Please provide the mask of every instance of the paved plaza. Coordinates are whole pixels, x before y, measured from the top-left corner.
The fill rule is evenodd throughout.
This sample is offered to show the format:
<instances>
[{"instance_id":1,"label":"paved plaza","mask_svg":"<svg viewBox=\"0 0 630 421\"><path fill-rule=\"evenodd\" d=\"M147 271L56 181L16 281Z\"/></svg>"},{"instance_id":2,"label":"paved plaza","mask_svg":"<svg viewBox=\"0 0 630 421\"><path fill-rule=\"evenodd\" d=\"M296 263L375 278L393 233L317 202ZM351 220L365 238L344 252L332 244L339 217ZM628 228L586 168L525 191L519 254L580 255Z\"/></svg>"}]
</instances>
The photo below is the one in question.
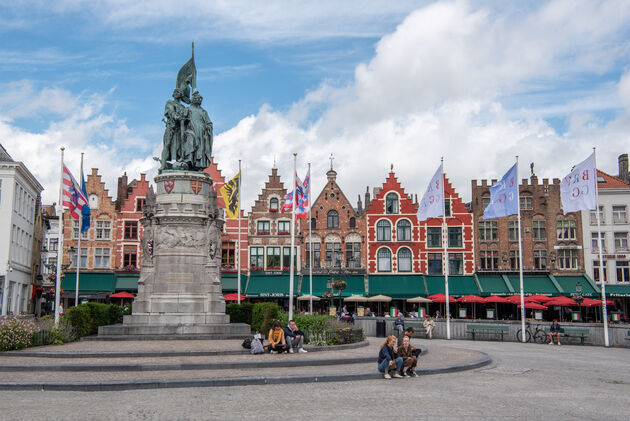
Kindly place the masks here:
<instances>
[{"instance_id":1,"label":"paved plaza","mask_svg":"<svg viewBox=\"0 0 630 421\"><path fill-rule=\"evenodd\" d=\"M3 391L0 395L0 416L1 420L144 419L173 420L204 419L301 419L328 420L332 417L342 419L375 419L409 417L416 419L465 419L470 420L493 419L603 419L612 420L629 419L630 372L627 368L630 350L622 348L607 349L599 347L565 345L561 346L476 341L415 340L416 344L426 345L429 351L425 361L452 353L478 351L489 354L493 361L484 367L462 372L422 376L416 379L378 380L277 385L135 390L104 392ZM275 369L278 375L286 375L292 368L283 367ZM309 358L323 358L325 353L308 353ZM48 372L44 376L57 377L62 373ZM370 337L371 349L379 339ZM368 348L361 348L356 355L363 355ZM261 358L281 357L266 355Z\"/></svg>"}]
</instances>

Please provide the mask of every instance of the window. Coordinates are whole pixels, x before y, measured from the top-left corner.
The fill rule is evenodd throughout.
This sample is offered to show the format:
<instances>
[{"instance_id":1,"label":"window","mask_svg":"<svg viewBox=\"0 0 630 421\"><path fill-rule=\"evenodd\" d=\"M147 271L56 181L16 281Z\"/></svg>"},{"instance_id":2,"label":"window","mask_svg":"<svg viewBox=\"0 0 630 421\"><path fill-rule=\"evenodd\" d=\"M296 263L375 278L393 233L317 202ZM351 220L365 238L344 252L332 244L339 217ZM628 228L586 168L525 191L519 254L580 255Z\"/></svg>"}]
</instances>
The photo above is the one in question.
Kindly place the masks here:
<instances>
[{"instance_id":1,"label":"window","mask_svg":"<svg viewBox=\"0 0 630 421\"><path fill-rule=\"evenodd\" d=\"M57 263L57 259L56 257L52 257L47 259L47 265L46 272L47 274L54 273L55 273L57 269L56 270ZM0 296L1 298L1 293Z\"/></svg>"},{"instance_id":2,"label":"window","mask_svg":"<svg viewBox=\"0 0 630 421\"><path fill-rule=\"evenodd\" d=\"M250 247L250 269L255 270L262 270L264 267L264 247Z\"/></svg>"},{"instance_id":3,"label":"window","mask_svg":"<svg viewBox=\"0 0 630 421\"><path fill-rule=\"evenodd\" d=\"M317 227L316 218L311 218L311 229L317 229Z\"/></svg>"},{"instance_id":4,"label":"window","mask_svg":"<svg viewBox=\"0 0 630 421\"><path fill-rule=\"evenodd\" d=\"M597 215L595 211L591 209L590 214L590 224L593 225L597 225ZM599 211L600 223L602 224L605 222L604 217L604 208L603 206L599 206Z\"/></svg>"},{"instance_id":5,"label":"window","mask_svg":"<svg viewBox=\"0 0 630 421\"><path fill-rule=\"evenodd\" d=\"M377 223L377 241L391 241L391 226L388 220L379 220Z\"/></svg>"},{"instance_id":6,"label":"window","mask_svg":"<svg viewBox=\"0 0 630 421\"><path fill-rule=\"evenodd\" d=\"M79 225L79 221L74 219L73 224L73 239L78 239L79 237L80 228ZM88 237L88 230L87 230L81 233L81 239L87 239Z\"/></svg>"},{"instance_id":7,"label":"window","mask_svg":"<svg viewBox=\"0 0 630 421\"><path fill-rule=\"evenodd\" d=\"M110 240L111 238L111 221L96 221L96 239L99 240Z\"/></svg>"},{"instance_id":8,"label":"window","mask_svg":"<svg viewBox=\"0 0 630 421\"><path fill-rule=\"evenodd\" d=\"M355 217L351 217L349 220L349 228L356 228L356 219Z\"/></svg>"},{"instance_id":9,"label":"window","mask_svg":"<svg viewBox=\"0 0 630 421\"><path fill-rule=\"evenodd\" d=\"M89 197L89 206L91 210L93 210L98 209L99 205L99 199L98 195L94 194L91 194Z\"/></svg>"},{"instance_id":10,"label":"window","mask_svg":"<svg viewBox=\"0 0 630 421\"><path fill-rule=\"evenodd\" d=\"M574 220L558 220L557 223L557 240L576 240L576 224Z\"/></svg>"},{"instance_id":11,"label":"window","mask_svg":"<svg viewBox=\"0 0 630 421\"><path fill-rule=\"evenodd\" d=\"M451 247L462 247L462 228L460 227L448 227L448 246Z\"/></svg>"},{"instance_id":12,"label":"window","mask_svg":"<svg viewBox=\"0 0 630 421\"><path fill-rule=\"evenodd\" d=\"M280 257L281 247L267 247L267 261L266 268L270 270L280 270Z\"/></svg>"},{"instance_id":13,"label":"window","mask_svg":"<svg viewBox=\"0 0 630 421\"><path fill-rule=\"evenodd\" d=\"M437 275L442 274L442 253L428 253L428 275Z\"/></svg>"},{"instance_id":14,"label":"window","mask_svg":"<svg viewBox=\"0 0 630 421\"><path fill-rule=\"evenodd\" d=\"M272 198L270 199L269 210L273 212L277 212L279 208L279 202L277 198Z\"/></svg>"},{"instance_id":15,"label":"window","mask_svg":"<svg viewBox=\"0 0 630 421\"><path fill-rule=\"evenodd\" d=\"M616 251L627 251L628 249L628 233L626 232L615 232L614 234L615 248Z\"/></svg>"},{"instance_id":16,"label":"window","mask_svg":"<svg viewBox=\"0 0 630 421\"><path fill-rule=\"evenodd\" d=\"M546 232L545 221L543 220L534 220L532 224L532 236L534 240L545 240L546 238Z\"/></svg>"},{"instance_id":17,"label":"window","mask_svg":"<svg viewBox=\"0 0 630 421\"><path fill-rule=\"evenodd\" d=\"M386 213L389 214L398 214L399 212L398 199L398 195L394 193L389 193L386 197Z\"/></svg>"},{"instance_id":18,"label":"window","mask_svg":"<svg viewBox=\"0 0 630 421\"><path fill-rule=\"evenodd\" d=\"M458 275L463 274L463 253L449 253L449 274Z\"/></svg>"},{"instance_id":19,"label":"window","mask_svg":"<svg viewBox=\"0 0 630 421\"><path fill-rule=\"evenodd\" d=\"M123 253L123 266L126 267L137 267L137 247L135 246L124 246Z\"/></svg>"},{"instance_id":20,"label":"window","mask_svg":"<svg viewBox=\"0 0 630 421\"><path fill-rule=\"evenodd\" d=\"M451 217L451 200L446 198L444 199L444 203L445 217Z\"/></svg>"},{"instance_id":21,"label":"window","mask_svg":"<svg viewBox=\"0 0 630 421\"><path fill-rule=\"evenodd\" d=\"M391 251L386 248L382 248L378 250L377 257L377 272L391 272Z\"/></svg>"},{"instance_id":22,"label":"window","mask_svg":"<svg viewBox=\"0 0 630 421\"><path fill-rule=\"evenodd\" d=\"M80 268L87 268L88 250L88 248L81 248L81 258L80 260L81 264ZM77 253L75 250L75 252L71 254L72 258L72 266L76 268L77 262Z\"/></svg>"},{"instance_id":23,"label":"window","mask_svg":"<svg viewBox=\"0 0 630 421\"><path fill-rule=\"evenodd\" d=\"M326 250L326 267L333 267L340 268L341 266L342 257L341 244L339 243L329 243L331 242L325 244Z\"/></svg>"},{"instance_id":24,"label":"window","mask_svg":"<svg viewBox=\"0 0 630 421\"><path fill-rule=\"evenodd\" d=\"M626 208L626 206L614 206L612 207L613 219L613 223L616 224L623 224L627 223Z\"/></svg>"},{"instance_id":25,"label":"window","mask_svg":"<svg viewBox=\"0 0 630 421\"><path fill-rule=\"evenodd\" d=\"M617 282L629 282L630 280L630 269L629 262L627 261L616 261Z\"/></svg>"},{"instance_id":26,"label":"window","mask_svg":"<svg viewBox=\"0 0 630 421\"><path fill-rule=\"evenodd\" d=\"M110 268L110 248L95 248L95 254L94 256L95 260L94 262L95 268Z\"/></svg>"},{"instance_id":27,"label":"window","mask_svg":"<svg viewBox=\"0 0 630 421\"><path fill-rule=\"evenodd\" d=\"M278 235L289 235L290 233L290 225L291 225L290 221L278 221Z\"/></svg>"},{"instance_id":28,"label":"window","mask_svg":"<svg viewBox=\"0 0 630 421\"><path fill-rule=\"evenodd\" d=\"M49 244L48 251L57 251L58 249L58 239L56 238L52 238L54 239L49 239Z\"/></svg>"},{"instance_id":29,"label":"window","mask_svg":"<svg viewBox=\"0 0 630 421\"><path fill-rule=\"evenodd\" d=\"M257 221L257 234L260 235L269 235L270 233L270 221L266 221L265 220L261 221Z\"/></svg>"},{"instance_id":30,"label":"window","mask_svg":"<svg viewBox=\"0 0 630 421\"><path fill-rule=\"evenodd\" d=\"M525 197L520 197L520 209L523 210L531 210L533 209L532 204L532 197L530 196L523 196Z\"/></svg>"},{"instance_id":31,"label":"window","mask_svg":"<svg viewBox=\"0 0 630 421\"><path fill-rule=\"evenodd\" d=\"M485 210L490 203L491 202L491 198L489 197L483 197L482 199L482 203L483 211L485 211Z\"/></svg>"},{"instance_id":32,"label":"window","mask_svg":"<svg viewBox=\"0 0 630 421\"><path fill-rule=\"evenodd\" d=\"M291 263L291 247L283 247L283 259L282 264L283 268L289 268ZM294 268L298 269L297 268L297 250L295 250L294 253Z\"/></svg>"},{"instance_id":33,"label":"window","mask_svg":"<svg viewBox=\"0 0 630 421\"><path fill-rule=\"evenodd\" d=\"M397 224L397 240L400 241L411 241L411 223L407 220L400 220Z\"/></svg>"},{"instance_id":34,"label":"window","mask_svg":"<svg viewBox=\"0 0 630 421\"><path fill-rule=\"evenodd\" d=\"M497 221L479 221L479 232L480 240L485 241L491 241L497 239Z\"/></svg>"},{"instance_id":35,"label":"window","mask_svg":"<svg viewBox=\"0 0 630 421\"><path fill-rule=\"evenodd\" d=\"M346 242L346 268L361 268L361 254L360 249L361 243L357 242Z\"/></svg>"},{"instance_id":36,"label":"window","mask_svg":"<svg viewBox=\"0 0 630 421\"><path fill-rule=\"evenodd\" d=\"M515 270L515 269L519 269L519 255L518 250L510 250L509 255L510 269Z\"/></svg>"},{"instance_id":37,"label":"window","mask_svg":"<svg viewBox=\"0 0 630 421\"><path fill-rule=\"evenodd\" d=\"M598 233L596 232L592 232L591 235L591 242L592 250L594 251L598 251L599 249ZM602 252L606 252L605 234L606 233L601 233Z\"/></svg>"},{"instance_id":38,"label":"window","mask_svg":"<svg viewBox=\"0 0 630 421\"><path fill-rule=\"evenodd\" d=\"M339 228L339 219L338 212L334 210L332 210L328 212L327 217L327 228Z\"/></svg>"},{"instance_id":39,"label":"window","mask_svg":"<svg viewBox=\"0 0 630 421\"><path fill-rule=\"evenodd\" d=\"M144 198L137 198L136 201L136 212L142 212L143 209L146 202L146 199Z\"/></svg>"},{"instance_id":40,"label":"window","mask_svg":"<svg viewBox=\"0 0 630 421\"><path fill-rule=\"evenodd\" d=\"M480 269L485 270L498 270L498 250L481 250L480 253Z\"/></svg>"},{"instance_id":41,"label":"window","mask_svg":"<svg viewBox=\"0 0 630 421\"><path fill-rule=\"evenodd\" d=\"M593 263L593 278L596 282L600 282L600 279L599 260L594 260ZM606 282L607 280L607 273L606 262L604 262L603 271L603 277Z\"/></svg>"},{"instance_id":42,"label":"window","mask_svg":"<svg viewBox=\"0 0 630 421\"><path fill-rule=\"evenodd\" d=\"M439 227L427 227L427 248L438 248L442 247L442 241L441 237L442 233L442 229Z\"/></svg>"},{"instance_id":43,"label":"window","mask_svg":"<svg viewBox=\"0 0 630 421\"><path fill-rule=\"evenodd\" d=\"M518 221L508 221L508 235L509 241L518 241L519 237L518 230Z\"/></svg>"},{"instance_id":44,"label":"window","mask_svg":"<svg viewBox=\"0 0 630 421\"><path fill-rule=\"evenodd\" d=\"M533 254L534 256L534 268L539 270L543 270L547 269L546 250L534 250Z\"/></svg>"},{"instance_id":45,"label":"window","mask_svg":"<svg viewBox=\"0 0 630 421\"><path fill-rule=\"evenodd\" d=\"M235 242L225 242L222 244L221 257L221 266L235 266Z\"/></svg>"},{"instance_id":46,"label":"window","mask_svg":"<svg viewBox=\"0 0 630 421\"><path fill-rule=\"evenodd\" d=\"M412 272L412 254L410 249L406 248L402 248L398 251L397 256L398 256L397 261L398 272Z\"/></svg>"},{"instance_id":47,"label":"window","mask_svg":"<svg viewBox=\"0 0 630 421\"><path fill-rule=\"evenodd\" d=\"M578 268L578 257L577 250L569 249L560 249L558 252L558 268L562 270L574 270Z\"/></svg>"},{"instance_id":48,"label":"window","mask_svg":"<svg viewBox=\"0 0 630 421\"><path fill-rule=\"evenodd\" d=\"M313 267L318 269L321 265L321 245L319 242L315 242L312 244L313 248ZM311 243L307 241L306 246L306 267L310 266L311 259L310 254L310 249Z\"/></svg>"},{"instance_id":49,"label":"window","mask_svg":"<svg viewBox=\"0 0 630 421\"><path fill-rule=\"evenodd\" d=\"M138 237L138 222L136 221L125 221L124 226L124 238L127 239L137 239Z\"/></svg>"}]
</instances>

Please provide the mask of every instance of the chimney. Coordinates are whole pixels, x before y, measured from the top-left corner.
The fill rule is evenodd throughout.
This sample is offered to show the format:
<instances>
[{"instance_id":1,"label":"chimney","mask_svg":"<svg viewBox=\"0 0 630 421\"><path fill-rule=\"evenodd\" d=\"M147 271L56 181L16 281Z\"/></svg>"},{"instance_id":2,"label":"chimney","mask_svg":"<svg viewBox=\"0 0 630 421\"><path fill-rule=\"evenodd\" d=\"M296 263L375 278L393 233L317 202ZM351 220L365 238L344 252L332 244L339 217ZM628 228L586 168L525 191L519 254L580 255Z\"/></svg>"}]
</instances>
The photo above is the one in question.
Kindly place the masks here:
<instances>
[{"instance_id":1,"label":"chimney","mask_svg":"<svg viewBox=\"0 0 630 421\"><path fill-rule=\"evenodd\" d=\"M365 205L366 211L369 206L370 204L370 199L369 186L366 187L365 200Z\"/></svg>"},{"instance_id":2,"label":"chimney","mask_svg":"<svg viewBox=\"0 0 630 421\"><path fill-rule=\"evenodd\" d=\"M362 203L360 193L358 196L357 208L357 212L360 216L362 213Z\"/></svg>"},{"instance_id":3,"label":"chimney","mask_svg":"<svg viewBox=\"0 0 630 421\"><path fill-rule=\"evenodd\" d=\"M122 203L128 198L128 181L126 171L122 176L118 178L117 199L116 198L115 209L118 211L120 211L122 207Z\"/></svg>"},{"instance_id":4,"label":"chimney","mask_svg":"<svg viewBox=\"0 0 630 421\"><path fill-rule=\"evenodd\" d=\"M622 154L618 156L619 174L619 178L629 183L630 183L630 176L628 164L628 154Z\"/></svg>"}]
</instances>

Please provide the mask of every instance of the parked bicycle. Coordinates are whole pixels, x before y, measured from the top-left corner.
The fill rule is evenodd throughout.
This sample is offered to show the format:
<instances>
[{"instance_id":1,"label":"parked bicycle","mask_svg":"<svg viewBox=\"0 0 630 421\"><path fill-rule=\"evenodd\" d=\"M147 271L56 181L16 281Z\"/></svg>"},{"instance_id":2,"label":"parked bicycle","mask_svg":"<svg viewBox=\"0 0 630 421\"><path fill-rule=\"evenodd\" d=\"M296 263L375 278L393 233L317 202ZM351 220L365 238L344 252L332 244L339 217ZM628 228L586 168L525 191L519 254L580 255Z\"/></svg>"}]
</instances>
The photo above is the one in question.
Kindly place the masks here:
<instances>
[{"instance_id":1,"label":"parked bicycle","mask_svg":"<svg viewBox=\"0 0 630 421\"><path fill-rule=\"evenodd\" d=\"M535 326L535 330L532 330L530 322L526 322L526 342L532 342L532 337L534 342L541 344L545 344L549 342L549 337L545 330L540 326L544 326L540 324ZM521 329L518 329L516 333L516 338L517 342L522 342Z\"/></svg>"}]
</instances>

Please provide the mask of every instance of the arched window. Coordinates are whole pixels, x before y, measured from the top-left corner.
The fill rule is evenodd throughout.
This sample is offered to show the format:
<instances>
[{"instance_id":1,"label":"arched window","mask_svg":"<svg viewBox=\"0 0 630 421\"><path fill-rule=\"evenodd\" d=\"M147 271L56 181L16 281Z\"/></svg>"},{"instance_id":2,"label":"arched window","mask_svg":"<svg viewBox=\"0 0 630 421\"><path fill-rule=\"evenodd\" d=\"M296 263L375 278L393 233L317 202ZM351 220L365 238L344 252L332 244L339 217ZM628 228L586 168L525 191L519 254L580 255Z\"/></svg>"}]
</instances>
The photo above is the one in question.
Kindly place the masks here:
<instances>
[{"instance_id":1,"label":"arched window","mask_svg":"<svg viewBox=\"0 0 630 421\"><path fill-rule=\"evenodd\" d=\"M399 212L398 200L398 196L394 193L389 193L386 197L386 213L389 214L398 214Z\"/></svg>"},{"instance_id":2,"label":"arched window","mask_svg":"<svg viewBox=\"0 0 630 421\"><path fill-rule=\"evenodd\" d=\"M279 202L277 198L271 198L270 200L270 204L269 209L272 211L277 211L279 206Z\"/></svg>"},{"instance_id":3,"label":"arched window","mask_svg":"<svg viewBox=\"0 0 630 421\"><path fill-rule=\"evenodd\" d=\"M412 254L409 248L401 248L398 252L398 272L411 272L412 268Z\"/></svg>"},{"instance_id":4,"label":"arched window","mask_svg":"<svg viewBox=\"0 0 630 421\"><path fill-rule=\"evenodd\" d=\"M378 250L377 257L377 270L380 272L391 272L391 251L386 248L382 248Z\"/></svg>"},{"instance_id":5,"label":"arched window","mask_svg":"<svg viewBox=\"0 0 630 421\"><path fill-rule=\"evenodd\" d=\"M317 229L316 218L311 218L311 229Z\"/></svg>"},{"instance_id":6,"label":"arched window","mask_svg":"<svg viewBox=\"0 0 630 421\"><path fill-rule=\"evenodd\" d=\"M327 228L339 228L339 219L338 212L334 210L332 210L328 212L327 217Z\"/></svg>"},{"instance_id":7,"label":"arched window","mask_svg":"<svg viewBox=\"0 0 630 421\"><path fill-rule=\"evenodd\" d=\"M407 220L400 220L397 224L397 240L400 241L411 241L411 225L409 221Z\"/></svg>"},{"instance_id":8,"label":"arched window","mask_svg":"<svg viewBox=\"0 0 630 421\"><path fill-rule=\"evenodd\" d=\"M355 217L351 217L349 220L349 227L352 228L356 228L356 219Z\"/></svg>"},{"instance_id":9,"label":"arched window","mask_svg":"<svg viewBox=\"0 0 630 421\"><path fill-rule=\"evenodd\" d=\"M377 241L391 241L391 226L388 220L380 220L377 224Z\"/></svg>"}]
</instances>

